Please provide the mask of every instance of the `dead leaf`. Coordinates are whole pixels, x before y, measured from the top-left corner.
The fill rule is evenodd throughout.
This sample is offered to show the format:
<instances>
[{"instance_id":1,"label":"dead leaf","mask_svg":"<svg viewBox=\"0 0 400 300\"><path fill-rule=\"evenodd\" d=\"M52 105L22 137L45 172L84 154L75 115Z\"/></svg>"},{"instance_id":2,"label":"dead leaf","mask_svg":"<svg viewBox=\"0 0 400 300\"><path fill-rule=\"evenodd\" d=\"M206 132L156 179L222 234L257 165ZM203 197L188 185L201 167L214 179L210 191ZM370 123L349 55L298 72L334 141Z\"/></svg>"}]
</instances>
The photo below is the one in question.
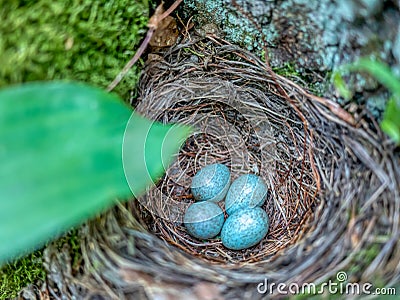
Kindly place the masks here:
<instances>
[{"instance_id":1,"label":"dead leaf","mask_svg":"<svg viewBox=\"0 0 400 300\"><path fill-rule=\"evenodd\" d=\"M176 43L179 33L176 20L172 17L168 16L166 17L160 21L149 43L151 47L167 47L171 46Z\"/></svg>"}]
</instances>

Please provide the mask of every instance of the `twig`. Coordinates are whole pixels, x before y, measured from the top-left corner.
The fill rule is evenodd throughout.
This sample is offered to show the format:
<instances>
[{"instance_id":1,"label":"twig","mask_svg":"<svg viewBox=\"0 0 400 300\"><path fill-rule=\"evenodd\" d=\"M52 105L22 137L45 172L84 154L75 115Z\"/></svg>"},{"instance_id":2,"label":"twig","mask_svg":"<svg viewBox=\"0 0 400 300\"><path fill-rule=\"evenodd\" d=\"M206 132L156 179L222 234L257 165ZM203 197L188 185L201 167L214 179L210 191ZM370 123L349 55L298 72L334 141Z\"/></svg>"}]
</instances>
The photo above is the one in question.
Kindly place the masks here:
<instances>
[{"instance_id":1,"label":"twig","mask_svg":"<svg viewBox=\"0 0 400 300\"><path fill-rule=\"evenodd\" d=\"M161 21L168 16L173 11L177 8L177 7L183 0L176 0L167 11L163 12L164 11L163 7L164 1L157 7L155 12L149 20L148 25L149 29L144 40L141 44L138 50L135 54L133 58L128 62L122 70L116 77L113 81L107 88L108 92L112 91L120 82L141 56L146 49L154 33L157 29Z\"/></svg>"},{"instance_id":2,"label":"twig","mask_svg":"<svg viewBox=\"0 0 400 300\"><path fill-rule=\"evenodd\" d=\"M111 84L107 87L107 91L109 92L113 90L120 82L127 73L137 61L141 56L147 47L150 40L154 32L154 28L150 28L147 33L145 40L144 40L132 59L128 62L122 70L116 77Z\"/></svg>"}]
</instances>

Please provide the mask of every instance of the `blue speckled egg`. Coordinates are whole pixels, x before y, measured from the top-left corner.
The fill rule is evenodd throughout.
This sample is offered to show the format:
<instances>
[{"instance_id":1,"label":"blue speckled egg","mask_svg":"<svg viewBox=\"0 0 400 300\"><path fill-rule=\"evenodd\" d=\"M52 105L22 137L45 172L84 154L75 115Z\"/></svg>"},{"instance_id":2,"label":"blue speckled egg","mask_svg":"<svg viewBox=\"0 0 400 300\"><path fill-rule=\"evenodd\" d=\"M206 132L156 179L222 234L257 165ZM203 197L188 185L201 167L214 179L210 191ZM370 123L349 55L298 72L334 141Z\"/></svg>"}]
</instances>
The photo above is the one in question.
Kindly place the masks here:
<instances>
[{"instance_id":1,"label":"blue speckled egg","mask_svg":"<svg viewBox=\"0 0 400 300\"><path fill-rule=\"evenodd\" d=\"M217 202L222 200L225 196L229 188L230 182L230 172L228 168L224 165L220 164L212 164L207 166L206 166L196 173L192 179L191 190L194 198L199 201L212 201Z\"/></svg>"},{"instance_id":2,"label":"blue speckled egg","mask_svg":"<svg viewBox=\"0 0 400 300\"><path fill-rule=\"evenodd\" d=\"M221 235L222 242L225 247L234 250L240 250L248 248L257 244L266 236L269 228L269 219L267 213L259 207L250 208L239 210L227 218L222 228Z\"/></svg>"},{"instance_id":3,"label":"blue speckled egg","mask_svg":"<svg viewBox=\"0 0 400 300\"><path fill-rule=\"evenodd\" d=\"M225 203L225 210L229 215L234 213L239 209L247 208L251 208L263 205L265 201L267 194L267 187L264 182L259 176L252 174L247 174L241 176L233 182L228 191L226 196Z\"/></svg>"},{"instance_id":4,"label":"blue speckled egg","mask_svg":"<svg viewBox=\"0 0 400 300\"><path fill-rule=\"evenodd\" d=\"M184 217L184 223L187 230L190 235L199 239L207 239L212 238L219 234L224 223L224 215L222 210L216 203L208 201L204 201L202 202L197 202L189 206L186 211Z\"/></svg>"}]
</instances>

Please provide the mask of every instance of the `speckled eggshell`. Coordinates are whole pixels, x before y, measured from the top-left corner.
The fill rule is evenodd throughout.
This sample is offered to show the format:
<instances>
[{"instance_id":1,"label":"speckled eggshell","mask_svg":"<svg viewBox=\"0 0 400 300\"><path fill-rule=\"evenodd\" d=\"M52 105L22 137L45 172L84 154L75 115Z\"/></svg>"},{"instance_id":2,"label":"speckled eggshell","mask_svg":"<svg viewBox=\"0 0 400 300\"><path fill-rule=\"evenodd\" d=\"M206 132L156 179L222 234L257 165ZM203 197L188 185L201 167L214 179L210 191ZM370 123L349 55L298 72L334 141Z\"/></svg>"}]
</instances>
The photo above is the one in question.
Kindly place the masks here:
<instances>
[{"instance_id":1,"label":"speckled eggshell","mask_svg":"<svg viewBox=\"0 0 400 300\"><path fill-rule=\"evenodd\" d=\"M261 177L253 174L247 174L241 176L234 181L231 185L227 193L225 201L225 208L226 212L230 215L237 211L239 209L247 208L251 208L263 205L265 201L267 194L267 187Z\"/></svg>"},{"instance_id":2,"label":"speckled eggshell","mask_svg":"<svg viewBox=\"0 0 400 300\"><path fill-rule=\"evenodd\" d=\"M208 201L204 201L202 202L197 202L190 205L187 209L184 216L184 223L187 230L190 235L199 239L209 239L214 237L219 234L224 223L224 215L222 210L216 203Z\"/></svg>"},{"instance_id":3,"label":"speckled eggshell","mask_svg":"<svg viewBox=\"0 0 400 300\"><path fill-rule=\"evenodd\" d=\"M239 210L227 218L223 226L221 233L221 238L223 245L227 248L234 250L240 250L248 248L257 244L266 236L269 228L269 219L267 213L259 207L250 208Z\"/></svg>"},{"instance_id":4,"label":"speckled eggshell","mask_svg":"<svg viewBox=\"0 0 400 300\"><path fill-rule=\"evenodd\" d=\"M193 196L196 200L201 201L212 201L217 202L222 200L225 196L229 188L230 182L230 172L228 168L224 165L220 164L212 164L204 167L199 171L195 175L192 179L191 190Z\"/></svg>"}]
</instances>

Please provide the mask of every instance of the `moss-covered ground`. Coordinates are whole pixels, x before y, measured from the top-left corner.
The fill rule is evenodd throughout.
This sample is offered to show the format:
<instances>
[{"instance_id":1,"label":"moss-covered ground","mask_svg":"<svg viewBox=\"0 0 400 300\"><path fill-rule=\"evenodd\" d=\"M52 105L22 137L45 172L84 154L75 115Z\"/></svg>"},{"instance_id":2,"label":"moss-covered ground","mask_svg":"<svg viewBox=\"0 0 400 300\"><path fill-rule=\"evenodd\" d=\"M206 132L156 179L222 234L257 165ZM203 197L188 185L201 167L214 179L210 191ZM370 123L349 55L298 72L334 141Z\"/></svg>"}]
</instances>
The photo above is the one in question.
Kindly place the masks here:
<instances>
[{"instance_id":1,"label":"moss-covered ground","mask_svg":"<svg viewBox=\"0 0 400 300\"><path fill-rule=\"evenodd\" d=\"M62 1L40 0L0 0L0 88L13 84L42 80L73 80L85 82L103 88L107 87L134 54L147 30L146 26L149 12L149 0L66 0ZM42 250L36 252L0 268L0 300L15 297L22 288L31 283L37 283L44 279L46 275L42 261ZM128 99L137 82L140 69L140 63L134 66L114 91L124 99ZM72 250L72 259L78 263L79 259L78 235L74 231L58 242L63 243L67 242Z\"/></svg>"},{"instance_id":2,"label":"moss-covered ground","mask_svg":"<svg viewBox=\"0 0 400 300\"><path fill-rule=\"evenodd\" d=\"M33 283L39 282L45 279L46 272L45 271L42 264L42 251L38 251L7 265L0 269L0 299L6 299L17 296L18 291L20 290L28 284Z\"/></svg>"},{"instance_id":3,"label":"moss-covered ground","mask_svg":"<svg viewBox=\"0 0 400 300\"><path fill-rule=\"evenodd\" d=\"M40 0L36 1L24 0L0 0L0 87L11 84L31 81L61 79L83 81L104 88L110 83L133 55L147 29L148 11L148 0L101 0L97 1L87 0L68 0L62 1ZM139 67L135 66L128 74L115 91L125 98L137 81Z\"/></svg>"}]
</instances>

